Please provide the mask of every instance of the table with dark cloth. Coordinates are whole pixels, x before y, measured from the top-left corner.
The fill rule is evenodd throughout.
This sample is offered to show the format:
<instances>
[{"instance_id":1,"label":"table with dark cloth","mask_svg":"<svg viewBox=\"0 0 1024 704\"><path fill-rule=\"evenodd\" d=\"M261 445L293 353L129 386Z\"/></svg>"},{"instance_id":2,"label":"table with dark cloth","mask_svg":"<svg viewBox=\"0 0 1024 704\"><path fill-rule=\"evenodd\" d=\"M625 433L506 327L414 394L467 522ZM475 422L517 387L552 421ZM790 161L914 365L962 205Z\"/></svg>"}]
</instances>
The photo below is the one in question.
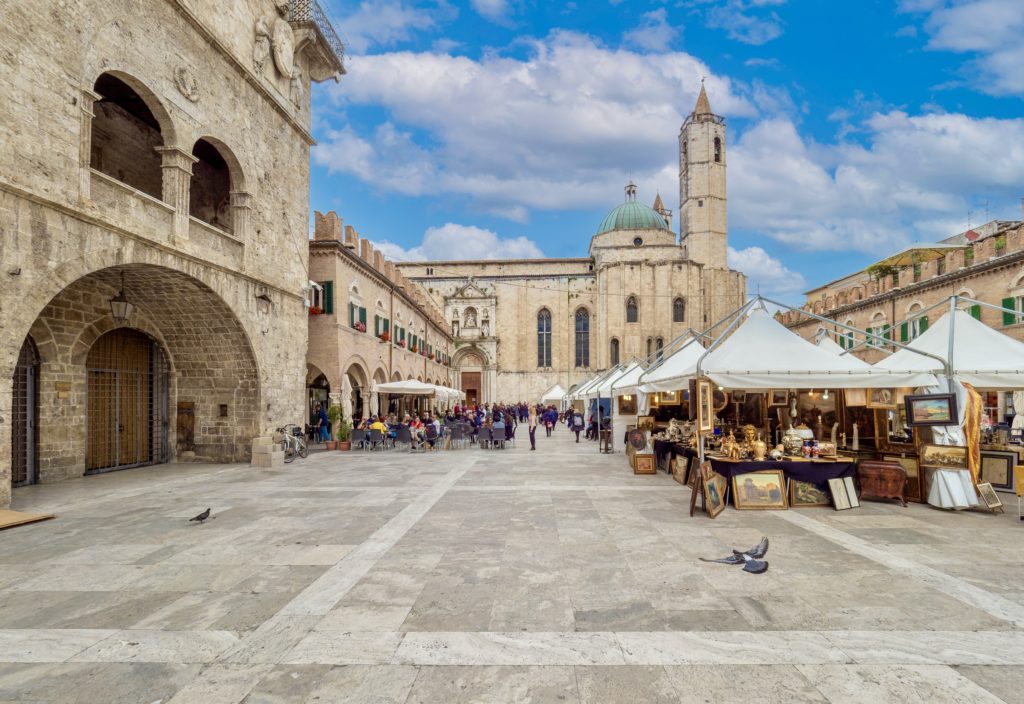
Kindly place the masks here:
<instances>
[{"instance_id":1,"label":"table with dark cloth","mask_svg":"<svg viewBox=\"0 0 1024 704\"><path fill-rule=\"evenodd\" d=\"M666 459L670 462L677 457L684 457L689 460L697 456L697 451L691 448L687 448L680 444L666 440L654 440L654 451L656 462L656 466L659 468L665 467L667 472L671 474L671 465L664 463Z\"/></svg>"},{"instance_id":2,"label":"table with dark cloth","mask_svg":"<svg viewBox=\"0 0 1024 704\"><path fill-rule=\"evenodd\" d=\"M785 460L745 461L731 461L709 458L714 471L729 478L748 473L765 470L782 469L786 478L812 483L822 489L826 488L829 479L855 476L855 463L851 461L789 461Z\"/></svg>"}]
</instances>

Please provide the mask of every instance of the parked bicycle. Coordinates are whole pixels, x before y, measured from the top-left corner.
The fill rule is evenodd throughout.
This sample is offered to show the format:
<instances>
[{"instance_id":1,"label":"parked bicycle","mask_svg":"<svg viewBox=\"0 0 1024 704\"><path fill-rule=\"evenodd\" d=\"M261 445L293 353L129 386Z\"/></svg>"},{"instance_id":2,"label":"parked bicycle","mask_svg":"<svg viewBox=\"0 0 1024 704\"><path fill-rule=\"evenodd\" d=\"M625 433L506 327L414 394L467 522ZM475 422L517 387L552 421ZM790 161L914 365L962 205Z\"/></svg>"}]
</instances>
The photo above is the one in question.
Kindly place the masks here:
<instances>
[{"instance_id":1,"label":"parked bicycle","mask_svg":"<svg viewBox=\"0 0 1024 704\"><path fill-rule=\"evenodd\" d=\"M306 440L303 436L303 429L295 424L289 424L276 430L281 436L280 442L283 447L284 453L284 463L290 463L295 459L296 455L305 459L308 455L308 446Z\"/></svg>"}]
</instances>

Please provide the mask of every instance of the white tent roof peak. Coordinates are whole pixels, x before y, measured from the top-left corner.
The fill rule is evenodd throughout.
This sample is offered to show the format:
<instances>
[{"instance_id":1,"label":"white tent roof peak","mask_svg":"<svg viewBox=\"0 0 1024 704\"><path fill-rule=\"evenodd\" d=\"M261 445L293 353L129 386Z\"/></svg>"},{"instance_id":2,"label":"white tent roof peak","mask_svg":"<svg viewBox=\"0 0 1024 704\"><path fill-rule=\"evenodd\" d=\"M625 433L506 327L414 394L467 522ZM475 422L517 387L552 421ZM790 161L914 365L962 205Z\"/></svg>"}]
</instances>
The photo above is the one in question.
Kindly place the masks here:
<instances>
[{"instance_id":1,"label":"white tent roof peak","mask_svg":"<svg viewBox=\"0 0 1024 704\"><path fill-rule=\"evenodd\" d=\"M821 349L828 351L836 355L851 359L858 363L864 368L870 368L869 364L847 352L827 334L818 339L817 346Z\"/></svg>"},{"instance_id":2,"label":"white tent roof peak","mask_svg":"<svg viewBox=\"0 0 1024 704\"><path fill-rule=\"evenodd\" d=\"M566 390L559 384L557 383L546 391L541 397L541 402L550 401L562 401L566 395Z\"/></svg>"},{"instance_id":3,"label":"white tent roof peak","mask_svg":"<svg viewBox=\"0 0 1024 704\"><path fill-rule=\"evenodd\" d=\"M1024 344L986 325L963 310L958 310L951 316L948 312L908 345L910 348L948 360L951 333L954 350L951 362L953 376L978 388L989 389L1013 389L1024 388ZM875 368L904 372L927 372L943 375L946 371L938 359L902 349L876 364Z\"/></svg>"},{"instance_id":4,"label":"white tent roof peak","mask_svg":"<svg viewBox=\"0 0 1024 704\"><path fill-rule=\"evenodd\" d=\"M691 336L674 352L666 357L660 364L649 369L642 374L639 379L640 391L647 393L662 391L673 391L685 388L688 384L688 379L695 375L697 362L706 351L696 338Z\"/></svg>"},{"instance_id":5,"label":"white tent roof peak","mask_svg":"<svg viewBox=\"0 0 1024 704\"><path fill-rule=\"evenodd\" d=\"M743 389L768 388L863 388L925 386L936 382L931 373L897 373L874 368L848 355L840 356L817 346L788 329L764 310L755 309L729 337L704 357L699 370L723 387Z\"/></svg>"}]
</instances>

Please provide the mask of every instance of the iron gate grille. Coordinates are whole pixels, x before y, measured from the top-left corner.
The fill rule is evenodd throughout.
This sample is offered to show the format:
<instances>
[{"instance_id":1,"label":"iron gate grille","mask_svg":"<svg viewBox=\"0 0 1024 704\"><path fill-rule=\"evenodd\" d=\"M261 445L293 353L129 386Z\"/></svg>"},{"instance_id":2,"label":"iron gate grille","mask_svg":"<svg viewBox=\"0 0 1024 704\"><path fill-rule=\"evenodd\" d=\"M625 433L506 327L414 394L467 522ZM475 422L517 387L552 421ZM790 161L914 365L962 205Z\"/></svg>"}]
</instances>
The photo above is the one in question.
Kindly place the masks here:
<instances>
[{"instance_id":1,"label":"iron gate grille","mask_svg":"<svg viewBox=\"0 0 1024 704\"><path fill-rule=\"evenodd\" d=\"M37 411L38 407L38 379L39 359L35 346L30 338L26 338L21 349L13 377L12 432L12 486L21 486L34 483L37 477L37 462L36 451L38 444Z\"/></svg>"},{"instance_id":2,"label":"iron gate grille","mask_svg":"<svg viewBox=\"0 0 1024 704\"><path fill-rule=\"evenodd\" d=\"M87 363L87 473L94 473L163 462L167 461L169 449L166 441L168 417L168 364L162 349L155 341L140 332L132 330L117 330L100 337L90 351Z\"/></svg>"}]
</instances>

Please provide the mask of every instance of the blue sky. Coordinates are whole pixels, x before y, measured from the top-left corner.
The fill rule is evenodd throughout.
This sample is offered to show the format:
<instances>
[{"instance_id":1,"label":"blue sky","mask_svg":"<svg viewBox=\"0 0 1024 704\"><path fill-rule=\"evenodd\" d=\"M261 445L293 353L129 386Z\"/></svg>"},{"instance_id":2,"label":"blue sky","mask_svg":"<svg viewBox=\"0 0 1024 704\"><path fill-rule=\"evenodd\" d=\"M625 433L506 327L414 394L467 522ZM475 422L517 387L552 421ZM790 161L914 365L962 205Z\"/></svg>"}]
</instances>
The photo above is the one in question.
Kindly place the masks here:
<instances>
[{"instance_id":1,"label":"blue sky","mask_svg":"<svg viewBox=\"0 0 1024 704\"><path fill-rule=\"evenodd\" d=\"M1024 3L1020 0L680 0L517 1L321 0L349 48L348 73L339 83L315 86L311 206L333 211L396 259L556 256L585 256L590 237L606 213L623 199L623 185L632 177L647 204L660 192L668 208L678 210L677 132L705 77L713 109L727 119L730 263L750 276L750 288L798 302L802 291L865 265L911 242L941 239L990 219L1020 219L1024 182L1024 42Z\"/></svg>"}]
</instances>

